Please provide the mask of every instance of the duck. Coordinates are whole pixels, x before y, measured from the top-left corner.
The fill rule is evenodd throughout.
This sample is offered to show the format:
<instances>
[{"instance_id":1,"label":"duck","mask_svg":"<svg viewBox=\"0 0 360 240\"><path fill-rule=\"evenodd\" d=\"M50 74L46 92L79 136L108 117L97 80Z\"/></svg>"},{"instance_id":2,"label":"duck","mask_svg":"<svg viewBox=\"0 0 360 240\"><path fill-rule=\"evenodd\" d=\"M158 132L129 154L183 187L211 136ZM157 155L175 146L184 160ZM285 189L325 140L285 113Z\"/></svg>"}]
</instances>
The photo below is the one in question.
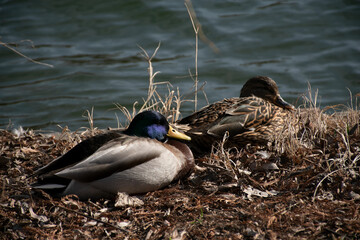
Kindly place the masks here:
<instances>
[{"instance_id":1,"label":"duck","mask_svg":"<svg viewBox=\"0 0 360 240\"><path fill-rule=\"evenodd\" d=\"M195 166L193 154L187 145L177 140L190 141L190 137L172 127L163 115L155 111L149 110L136 115L126 130L114 130L91 137L81 142L66 153L35 172L39 179L31 186L35 189L41 189L57 197L62 197L68 195L77 195L80 200L107 198L114 198L119 191L129 194L140 194L158 190L168 185L172 182L182 178L190 174Z\"/></svg>"},{"instance_id":2,"label":"duck","mask_svg":"<svg viewBox=\"0 0 360 240\"><path fill-rule=\"evenodd\" d=\"M221 142L223 139L226 132L227 134L226 147L241 147L249 143L259 145L268 143L277 134L281 132L286 125L288 117L295 111L295 107L291 104L285 101L280 95L276 82L268 76L255 76L246 81L240 92L240 97L235 97L222 100L204 107L198 111L176 122L176 127L184 131L192 140L189 145L194 155L203 155L210 152L215 142Z\"/></svg>"}]
</instances>

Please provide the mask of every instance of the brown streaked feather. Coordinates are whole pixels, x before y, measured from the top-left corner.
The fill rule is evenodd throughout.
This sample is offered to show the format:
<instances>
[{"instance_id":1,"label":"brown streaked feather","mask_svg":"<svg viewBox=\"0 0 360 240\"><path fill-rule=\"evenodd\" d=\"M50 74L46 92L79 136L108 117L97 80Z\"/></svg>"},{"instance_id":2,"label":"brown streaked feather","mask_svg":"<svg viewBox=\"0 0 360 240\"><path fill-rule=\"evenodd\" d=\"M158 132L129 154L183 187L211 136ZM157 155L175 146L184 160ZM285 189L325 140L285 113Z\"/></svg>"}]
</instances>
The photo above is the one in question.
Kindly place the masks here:
<instances>
[{"instance_id":1,"label":"brown streaked feather","mask_svg":"<svg viewBox=\"0 0 360 240\"><path fill-rule=\"evenodd\" d=\"M227 130L230 137L237 135L250 130L259 126L265 124L273 118L278 108L272 105L268 102L260 98L254 97L249 97L247 98L240 98L238 103L232 105L230 109L226 111L223 117L218 122L214 124L209 128L208 133L222 137Z\"/></svg>"},{"instance_id":2,"label":"brown streaked feather","mask_svg":"<svg viewBox=\"0 0 360 240\"><path fill-rule=\"evenodd\" d=\"M227 109L228 109L234 104L238 101L239 98L234 97L236 98L225 99L222 101L216 102L207 106L204 107L197 112L193 113L193 114L178 121L179 124L198 125L213 123L215 121L225 113Z\"/></svg>"},{"instance_id":3,"label":"brown streaked feather","mask_svg":"<svg viewBox=\"0 0 360 240\"><path fill-rule=\"evenodd\" d=\"M284 127L290 113L294 110L293 106L282 99L278 91L275 81L268 77L258 76L248 80L241 90L241 94L239 98L236 97L217 102L203 108L189 116L177 122L177 127L187 133L192 139L189 145L196 156L210 151L213 144L222 140L225 133L228 132L229 136L226 147L240 147L248 143L263 144L269 141L273 135L279 133Z\"/></svg>"},{"instance_id":4,"label":"brown streaked feather","mask_svg":"<svg viewBox=\"0 0 360 240\"><path fill-rule=\"evenodd\" d=\"M218 108L218 112L211 117L205 118L208 122L203 122L194 120L187 126L188 128L177 125L177 127L183 130L186 130L186 134L190 136L192 140L189 144L195 155L209 152L214 142L221 141L225 133L229 132L229 138L225 147L240 147L245 145L248 143L263 144L269 141L274 133L275 134L281 130L286 121L289 111L276 106L258 97L248 97L244 98L232 98L232 100L237 100L238 102L231 105L225 104L220 104L212 109ZM199 115L203 117L205 112L209 113L209 109L206 109L206 111L202 111ZM226 105L227 109L219 109L220 106L225 107ZM216 115L217 119L213 116Z\"/></svg>"}]
</instances>

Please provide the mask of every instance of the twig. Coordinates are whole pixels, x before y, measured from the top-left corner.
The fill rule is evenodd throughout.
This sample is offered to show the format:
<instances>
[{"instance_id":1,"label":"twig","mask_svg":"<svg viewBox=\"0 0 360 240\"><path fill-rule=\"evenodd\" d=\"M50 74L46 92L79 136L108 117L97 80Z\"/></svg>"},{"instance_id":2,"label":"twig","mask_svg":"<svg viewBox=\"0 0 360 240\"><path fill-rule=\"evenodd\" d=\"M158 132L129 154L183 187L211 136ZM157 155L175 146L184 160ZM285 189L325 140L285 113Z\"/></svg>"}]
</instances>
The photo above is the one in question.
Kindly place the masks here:
<instances>
[{"instance_id":1,"label":"twig","mask_svg":"<svg viewBox=\"0 0 360 240\"><path fill-rule=\"evenodd\" d=\"M43 65L48 67L53 68L54 66L50 64L44 63L34 60L18 51L15 49L11 47L7 44L1 41L0 40L0 45L2 45L7 48L19 55L23 57L29 61L34 63L37 64Z\"/></svg>"},{"instance_id":2,"label":"twig","mask_svg":"<svg viewBox=\"0 0 360 240\"><path fill-rule=\"evenodd\" d=\"M75 213L76 214L80 215L89 219L96 221L105 225L107 225L119 230L129 233L127 232L130 232L117 226L112 224L90 216L80 212L76 211L72 209L67 208L59 205L56 206L66 211Z\"/></svg>"},{"instance_id":3,"label":"twig","mask_svg":"<svg viewBox=\"0 0 360 240\"><path fill-rule=\"evenodd\" d=\"M335 170L329 173L323 178L320 181L317 185L313 195L312 202L314 202L316 198L317 191L323 181L330 176L335 173L341 170L356 169L353 167L346 167L348 168L343 168Z\"/></svg>"}]
</instances>

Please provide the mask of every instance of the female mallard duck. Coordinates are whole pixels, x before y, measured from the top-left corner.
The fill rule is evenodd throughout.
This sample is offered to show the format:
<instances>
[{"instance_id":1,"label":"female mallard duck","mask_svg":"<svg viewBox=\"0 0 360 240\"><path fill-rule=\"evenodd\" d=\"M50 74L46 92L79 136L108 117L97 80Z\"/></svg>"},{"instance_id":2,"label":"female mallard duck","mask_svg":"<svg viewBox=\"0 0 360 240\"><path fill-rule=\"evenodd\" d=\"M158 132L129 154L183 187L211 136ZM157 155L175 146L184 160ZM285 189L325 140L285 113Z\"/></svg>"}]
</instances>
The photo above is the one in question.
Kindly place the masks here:
<instances>
[{"instance_id":1,"label":"female mallard duck","mask_svg":"<svg viewBox=\"0 0 360 240\"><path fill-rule=\"evenodd\" d=\"M207 106L187 117L177 122L177 127L185 131L192 139L189 145L195 155L209 152L214 142L218 142L222 140L226 132L230 133L226 147L233 146L238 147L248 143L263 144L269 141L273 135L279 132L284 126L286 122L286 116L295 109L294 106L284 101L280 95L275 81L268 77L260 76L256 76L247 81L241 90L240 98L236 97L217 102Z\"/></svg>"},{"instance_id":2,"label":"female mallard duck","mask_svg":"<svg viewBox=\"0 0 360 240\"><path fill-rule=\"evenodd\" d=\"M191 151L185 144L168 138L191 140L188 136L173 129L169 124L164 116L154 110L138 113L125 131L111 131L107 133L95 136L81 142L64 155L56 159L36 172L39 177L38 182L33 187L51 192L60 196L75 194L81 199L94 199L112 197L119 192L125 192L129 194L143 193L156 190L165 187L173 181L187 175L194 168L194 159Z\"/></svg>"}]
</instances>

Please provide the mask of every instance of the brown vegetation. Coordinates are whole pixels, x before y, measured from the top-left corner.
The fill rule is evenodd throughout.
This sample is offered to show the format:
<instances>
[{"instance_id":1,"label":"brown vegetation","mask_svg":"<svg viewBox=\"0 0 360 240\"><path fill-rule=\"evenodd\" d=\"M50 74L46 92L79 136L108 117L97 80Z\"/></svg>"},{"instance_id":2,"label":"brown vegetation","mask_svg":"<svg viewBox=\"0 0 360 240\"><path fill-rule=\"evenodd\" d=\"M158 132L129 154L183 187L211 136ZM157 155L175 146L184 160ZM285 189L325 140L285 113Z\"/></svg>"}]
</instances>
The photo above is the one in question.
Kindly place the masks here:
<instances>
[{"instance_id":1,"label":"brown vegetation","mask_svg":"<svg viewBox=\"0 0 360 240\"><path fill-rule=\"evenodd\" d=\"M359 171L360 148L359 111L349 109L331 114L324 114L311 100L305 100L306 108L299 108L297 116L300 120L301 130L299 136L293 136L290 128L286 128L283 135L274 137L274 143L262 147L250 145L243 149L223 149L221 144L208 156L197 160L198 169L189 178L173 184L165 189L139 196L143 204L119 206L110 200L80 202L74 197L55 199L42 192L33 193L29 185L35 180L31 175L37 169L70 149L83 138L97 133L96 128L82 133L71 133L65 130L56 136L39 134L29 131L17 135L5 130L0 130L0 155L1 187L0 210L1 238L8 239L29 238L33 239L56 238L71 238L154 239L163 238L168 239L189 238L280 239L294 238L327 239L331 238L352 239L360 237L360 183Z\"/></svg>"}]
</instances>

